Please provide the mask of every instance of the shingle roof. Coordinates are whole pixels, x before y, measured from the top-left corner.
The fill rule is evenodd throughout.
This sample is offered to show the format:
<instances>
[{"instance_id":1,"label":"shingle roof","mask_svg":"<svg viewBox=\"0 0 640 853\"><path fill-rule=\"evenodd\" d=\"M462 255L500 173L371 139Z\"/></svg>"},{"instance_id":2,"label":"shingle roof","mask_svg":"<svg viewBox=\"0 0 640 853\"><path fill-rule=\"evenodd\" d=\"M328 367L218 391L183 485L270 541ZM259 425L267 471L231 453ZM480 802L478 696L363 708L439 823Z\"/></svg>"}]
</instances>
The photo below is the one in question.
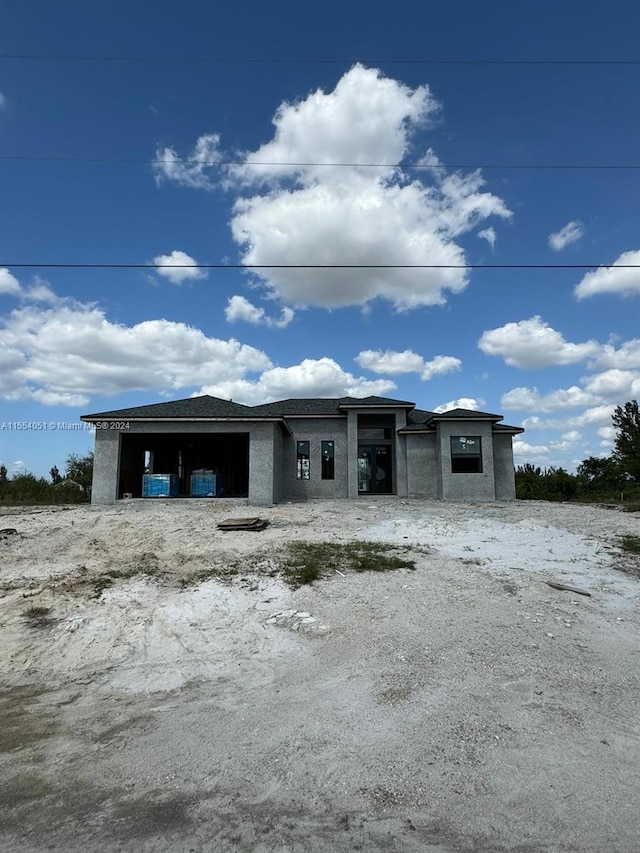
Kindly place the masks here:
<instances>
[{"instance_id":1,"label":"shingle roof","mask_svg":"<svg viewBox=\"0 0 640 853\"><path fill-rule=\"evenodd\" d=\"M425 425L436 413L428 411L425 410L415 409L407 413L407 421L408 425Z\"/></svg>"},{"instance_id":2,"label":"shingle roof","mask_svg":"<svg viewBox=\"0 0 640 853\"><path fill-rule=\"evenodd\" d=\"M256 406L247 406L211 396L206 395L185 399L123 409L83 415L83 419L87 420L140 418L145 419L234 418L260 418L302 415L333 415L337 417L344 417L343 407L414 407L413 403L375 396L363 398L346 397L338 398L292 398Z\"/></svg>"},{"instance_id":3,"label":"shingle roof","mask_svg":"<svg viewBox=\"0 0 640 853\"><path fill-rule=\"evenodd\" d=\"M497 421L502 420L502 415L495 414L460 408L457 408L440 413L432 414L432 420L461 420L465 419L484 420L492 420Z\"/></svg>"},{"instance_id":4,"label":"shingle roof","mask_svg":"<svg viewBox=\"0 0 640 853\"><path fill-rule=\"evenodd\" d=\"M519 434L524 432L526 430L522 427L518 427L504 424L494 424L493 428L494 432L502 432L514 434Z\"/></svg>"},{"instance_id":5,"label":"shingle roof","mask_svg":"<svg viewBox=\"0 0 640 853\"><path fill-rule=\"evenodd\" d=\"M91 414L81 416L87 420L95 420L113 418L123 419L134 418L164 419L238 417L251 417L253 408L211 396L205 395L190 398Z\"/></svg>"}]
</instances>

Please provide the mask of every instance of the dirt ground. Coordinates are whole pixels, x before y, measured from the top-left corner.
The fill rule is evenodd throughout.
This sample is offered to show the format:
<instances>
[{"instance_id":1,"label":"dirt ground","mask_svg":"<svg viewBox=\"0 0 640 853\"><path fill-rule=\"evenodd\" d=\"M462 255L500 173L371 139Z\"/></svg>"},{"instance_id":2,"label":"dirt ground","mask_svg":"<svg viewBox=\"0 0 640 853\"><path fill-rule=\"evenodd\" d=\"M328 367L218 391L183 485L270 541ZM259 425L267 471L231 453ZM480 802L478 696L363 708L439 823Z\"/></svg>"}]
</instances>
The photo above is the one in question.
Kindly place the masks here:
<instances>
[{"instance_id":1,"label":"dirt ground","mask_svg":"<svg viewBox=\"0 0 640 853\"><path fill-rule=\"evenodd\" d=\"M0 545L0 848L7 853L102 851L256 853L340 853L348 851L431 851L435 853L636 852L640 845L640 560L619 548L624 533L640 534L640 517L600 507L532 502L505 504L451 504L394 498L283 504L259 512L239 500L124 501L112 507L0 509ZM286 542L345 542L374 540L409 549L417 568L357 574L327 566L325 578L294 590L278 569ZM215 527L221 518L258 514L271 522L264 531L223 533ZM549 587L549 579L590 591L590 597Z\"/></svg>"}]
</instances>

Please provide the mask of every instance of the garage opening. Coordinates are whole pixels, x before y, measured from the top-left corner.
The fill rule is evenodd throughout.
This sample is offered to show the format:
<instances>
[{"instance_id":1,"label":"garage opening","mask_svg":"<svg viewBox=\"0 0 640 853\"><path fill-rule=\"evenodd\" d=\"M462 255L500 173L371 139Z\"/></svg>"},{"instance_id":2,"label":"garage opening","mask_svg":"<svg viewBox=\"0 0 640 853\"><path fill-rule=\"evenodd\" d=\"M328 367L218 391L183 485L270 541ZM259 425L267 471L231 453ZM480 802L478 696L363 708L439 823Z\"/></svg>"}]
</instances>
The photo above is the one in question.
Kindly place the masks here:
<instances>
[{"instance_id":1,"label":"garage opening","mask_svg":"<svg viewBox=\"0 0 640 853\"><path fill-rule=\"evenodd\" d=\"M174 433L163 433L125 434L121 436L119 498L128 493L135 497L142 497L143 474L172 474L178 477L180 497L191 496L191 475L196 471L207 470L219 475L223 494L228 497L247 497L249 477L249 433L196 434Z\"/></svg>"}]
</instances>

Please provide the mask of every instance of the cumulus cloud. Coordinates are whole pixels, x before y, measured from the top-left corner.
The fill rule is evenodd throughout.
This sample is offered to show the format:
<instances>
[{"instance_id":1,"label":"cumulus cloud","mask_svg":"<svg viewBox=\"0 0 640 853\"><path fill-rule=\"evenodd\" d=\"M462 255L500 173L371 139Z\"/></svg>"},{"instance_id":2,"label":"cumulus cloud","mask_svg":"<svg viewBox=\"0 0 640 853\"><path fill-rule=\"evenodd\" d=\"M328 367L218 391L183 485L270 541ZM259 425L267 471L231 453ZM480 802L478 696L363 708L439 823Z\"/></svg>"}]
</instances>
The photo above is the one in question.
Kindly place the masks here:
<instances>
[{"instance_id":1,"label":"cumulus cloud","mask_svg":"<svg viewBox=\"0 0 640 853\"><path fill-rule=\"evenodd\" d=\"M461 398L439 405L432 410L437 413L443 413L453 409L460 408L478 411L485 403L485 401L481 399L469 398Z\"/></svg>"},{"instance_id":2,"label":"cumulus cloud","mask_svg":"<svg viewBox=\"0 0 640 853\"><path fill-rule=\"evenodd\" d=\"M504 394L501 399L501 405L506 409L512 411L525 411L533 409L547 413L593 404L594 400L593 395L575 385L569 388L557 390L546 394L540 394L537 388L518 387Z\"/></svg>"},{"instance_id":3,"label":"cumulus cloud","mask_svg":"<svg viewBox=\"0 0 640 853\"><path fill-rule=\"evenodd\" d=\"M633 339L626 342L618 349L609 344L603 346L600 352L593 360L589 362L589 367L593 369L607 369L612 368L627 369L640 368L640 339Z\"/></svg>"},{"instance_id":4,"label":"cumulus cloud","mask_svg":"<svg viewBox=\"0 0 640 853\"><path fill-rule=\"evenodd\" d=\"M207 337L199 330L180 323L163 320L150 320L131 326L112 324L96 306L65 303L45 310L32 305L14 310L0 324L0 395L9 400L31 399L46 404L85 405L94 393L111 394L138 389L153 390L189 387L211 381L240 378L251 372L259 372L272 366L270 360L263 352L235 341Z\"/></svg>"},{"instance_id":5,"label":"cumulus cloud","mask_svg":"<svg viewBox=\"0 0 640 853\"><path fill-rule=\"evenodd\" d=\"M624 252L610 267L601 267L586 274L574 290L574 294L579 300L601 293L618 293L624 296L640 294L640 254L640 250Z\"/></svg>"},{"instance_id":6,"label":"cumulus cloud","mask_svg":"<svg viewBox=\"0 0 640 853\"><path fill-rule=\"evenodd\" d=\"M286 306L282 308L281 317L277 318L269 317L266 313L263 307L256 306L244 297L240 295L234 295L228 299L227 305L225 309L225 316L228 322L232 323L240 321L249 323L257 326L262 325L271 328L283 328L290 324L295 315L292 309Z\"/></svg>"},{"instance_id":7,"label":"cumulus cloud","mask_svg":"<svg viewBox=\"0 0 640 853\"><path fill-rule=\"evenodd\" d=\"M206 134L199 137L192 152L184 158L180 157L173 147L157 147L156 156L152 166L157 184L160 185L165 182L172 182L185 187L196 189L214 190L218 182L216 175L212 176L215 165L223 159L223 155L219 148L220 138L219 134Z\"/></svg>"},{"instance_id":8,"label":"cumulus cloud","mask_svg":"<svg viewBox=\"0 0 640 853\"><path fill-rule=\"evenodd\" d=\"M584 233L584 228L582 222L577 221L571 221L558 231L550 234L548 240L549 246L556 252L560 251L567 246L580 240Z\"/></svg>"},{"instance_id":9,"label":"cumulus cloud","mask_svg":"<svg viewBox=\"0 0 640 853\"><path fill-rule=\"evenodd\" d=\"M378 298L390 301L398 311L444 303L448 294L462 291L468 283L468 270L453 267L466 265L466 255L456 239L492 217L509 218L510 212L501 198L484 190L480 172L447 174L443 169L424 170L431 183L412 177L399 165L410 150L416 131L427 126L440 108L426 85L412 89L393 79L385 78L380 71L356 65L341 78L333 91L317 90L299 102L281 104L273 118L274 137L255 151L247 153L241 165L227 169L228 186L243 194L234 204L231 226L233 239L241 249L242 263L260 267L286 265L254 272L269 294L292 306L335 307L364 304ZM172 162L172 174L164 170L163 176L185 184L185 171L191 168L186 161ZM202 181L202 172L187 171L187 181ZM438 160L432 152L428 152L427 165Z\"/></svg>"},{"instance_id":10,"label":"cumulus cloud","mask_svg":"<svg viewBox=\"0 0 640 853\"><path fill-rule=\"evenodd\" d=\"M153 262L156 267L156 273L161 276L168 279L173 284L179 285L184 282L206 278L208 272L197 267L197 261L193 258L184 252L179 250L174 250L168 255L159 255L154 258Z\"/></svg>"},{"instance_id":11,"label":"cumulus cloud","mask_svg":"<svg viewBox=\"0 0 640 853\"><path fill-rule=\"evenodd\" d=\"M532 461L541 457L547 457L549 453L549 447L546 445L532 445L522 440L516 438L513 441L513 450L514 456L518 458L519 461Z\"/></svg>"},{"instance_id":12,"label":"cumulus cloud","mask_svg":"<svg viewBox=\"0 0 640 853\"><path fill-rule=\"evenodd\" d=\"M489 227L479 231L477 235L480 239L486 240L490 246L492 250L494 249L496 240L496 233L494 227Z\"/></svg>"},{"instance_id":13,"label":"cumulus cloud","mask_svg":"<svg viewBox=\"0 0 640 853\"><path fill-rule=\"evenodd\" d=\"M595 341L590 341L578 344L567 342L562 335L537 315L527 320L508 323L501 327L484 332L478 342L478 346L485 354L502 357L508 365L526 369L532 369L571 364L599 354L602 350L602 345Z\"/></svg>"},{"instance_id":14,"label":"cumulus cloud","mask_svg":"<svg viewBox=\"0 0 640 853\"><path fill-rule=\"evenodd\" d=\"M305 359L300 364L289 367L272 367L262 372L257 381L243 380L231 380L205 385L202 391L211 395L224 397L249 405L294 397L329 397L344 396L363 397L371 395L386 395L397 386L390 380L368 380L344 371L340 365L331 358L326 357L319 359Z\"/></svg>"},{"instance_id":15,"label":"cumulus cloud","mask_svg":"<svg viewBox=\"0 0 640 853\"><path fill-rule=\"evenodd\" d=\"M419 374L424 381L428 381L434 376L448 373L459 370L462 364L461 360L455 357L438 355L429 361L411 350L406 350L402 352L375 350L366 350L359 353L355 360L358 365L363 368L379 374L396 375L415 372Z\"/></svg>"},{"instance_id":16,"label":"cumulus cloud","mask_svg":"<svg viewBox=\"0 0 640 853\"><path fill-rule=\"evenodd\" d=\"M575 385L568 388L555 390L546 394L540 394L537 388L518 387L504 394L501 401L503 408L513 411L523 411L534 410L547 413L582 407L599 407L640 396L640 371L612 369L581 378L580 382L582 387Z\"/></svg>"},{"instance_id":17,"label":"cumulus cloud","mask_svg":"<svg viewBox=\"0 0 640 853\"><path fill-rule=\"evenodd\" d=\"M389 379L369 380L346 371L331 358L309 359L288 367L275 366L264 352L233 339L225 340L206 336L200 329L162 319L150 320L130 326L110 322L103 311L94 305L59 299L54 306L33 303L17 308L0 320L0 397L9 400L32 400L47 405L85 406L95 394L114 394L135 390L147 390L165 394L199 386L199 393L208 393L248 403L258 403L294 396L353 396L384 395L396 387Z\"/></svg>"},{"instance_id":18,"label":"cumulus cloud","mask_svg":"<svg viewBox=\"0 0 640 853\"><path fill-rule=\"evenodd\" d=\"M0 268L0 294L6 294L15 296L19 296L21 293L21 286L17 278L12 275L7 268Z\"/></svg>"}]
</instances>

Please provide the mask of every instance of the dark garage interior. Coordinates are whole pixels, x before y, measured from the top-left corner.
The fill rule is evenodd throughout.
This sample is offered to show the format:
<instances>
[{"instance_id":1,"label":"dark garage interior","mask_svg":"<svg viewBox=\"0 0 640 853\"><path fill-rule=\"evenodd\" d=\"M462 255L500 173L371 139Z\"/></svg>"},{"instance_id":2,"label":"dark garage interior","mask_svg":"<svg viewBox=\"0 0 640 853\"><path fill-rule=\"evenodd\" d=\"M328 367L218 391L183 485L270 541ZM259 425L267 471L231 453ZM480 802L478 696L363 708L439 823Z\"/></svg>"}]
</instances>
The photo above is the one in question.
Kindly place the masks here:
<instances>
[{"instance_id":1,"label":"dark garage interior","mask_svg":"<svg viewBox=\"0 0 640 853\"><path fill-rule=\"evenodd\" d=\"M198 434L180 433L157 433L131 434L123 433L121 438L120 461L119 498L128 493L134 497L142 497L143 474L176 474L179 478L179 494L184 497L190 496L191 475L195 471L203 469L211 470L221 476L224 487L224 495L228 497L247 497L249 474L249 433Z\"/></svg>"}]
</instances>

